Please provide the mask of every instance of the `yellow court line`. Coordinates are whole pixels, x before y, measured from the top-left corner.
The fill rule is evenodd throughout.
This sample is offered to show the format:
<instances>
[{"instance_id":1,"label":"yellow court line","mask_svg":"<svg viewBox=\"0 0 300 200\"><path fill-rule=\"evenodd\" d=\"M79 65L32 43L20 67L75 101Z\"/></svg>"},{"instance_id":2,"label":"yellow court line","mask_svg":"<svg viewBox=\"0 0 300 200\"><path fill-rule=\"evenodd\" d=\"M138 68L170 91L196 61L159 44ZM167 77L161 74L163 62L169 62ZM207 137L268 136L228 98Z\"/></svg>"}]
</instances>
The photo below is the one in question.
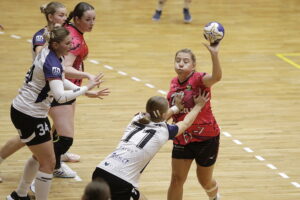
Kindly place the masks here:
<instances>
[{"instance_id":1,"label":"yellow court line","mask_svg":"<svg viewBox=\"0 0 300 200\"><path fill-rule=\"evenodd\" d=\"M285 54L276 54L276 56L288 63L297 68L300 69L300 65L296 63L290 59L285 56L300 56L300 53L287 53Z\"/></svg>"}]
</instances>

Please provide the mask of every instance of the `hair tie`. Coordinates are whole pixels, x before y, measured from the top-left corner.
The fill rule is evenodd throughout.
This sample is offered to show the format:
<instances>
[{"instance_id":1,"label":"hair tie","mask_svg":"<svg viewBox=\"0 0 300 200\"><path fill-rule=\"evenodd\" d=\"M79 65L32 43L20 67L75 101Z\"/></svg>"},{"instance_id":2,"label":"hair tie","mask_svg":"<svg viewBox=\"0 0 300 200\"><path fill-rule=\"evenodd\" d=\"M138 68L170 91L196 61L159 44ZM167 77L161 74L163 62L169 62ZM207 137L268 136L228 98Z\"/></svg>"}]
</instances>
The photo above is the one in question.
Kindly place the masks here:
<instances>
[{"instance_id":1,"label":"hair tie","mask_svg":"<svg viewBox=\"0 0 300 200\"><path fill-rule=\"evenodd\" d=\"M159 118L160 117L160 113L159 110L155 110L154 109L153 114L156 118Z\"/></svg>"}]
</instances>

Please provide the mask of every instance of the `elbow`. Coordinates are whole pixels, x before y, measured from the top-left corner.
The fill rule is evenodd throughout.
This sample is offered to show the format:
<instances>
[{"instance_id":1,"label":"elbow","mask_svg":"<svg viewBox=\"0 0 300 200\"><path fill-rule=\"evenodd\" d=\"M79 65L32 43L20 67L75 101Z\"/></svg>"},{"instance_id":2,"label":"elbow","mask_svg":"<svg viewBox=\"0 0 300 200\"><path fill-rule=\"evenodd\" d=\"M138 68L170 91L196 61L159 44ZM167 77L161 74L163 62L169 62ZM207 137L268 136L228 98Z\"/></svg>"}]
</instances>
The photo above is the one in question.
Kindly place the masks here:
<instances>
[{"instance_id":1,"label":"elbow","mask_svg":"<svg viewBox=\"0 0 300 200\"><path fill-rule=\"evenodd\" d=\"M58 103L64 103L68 101L67 97L63 95L57 94L59 95L55 95L54 98Z\"/></svg>"},{"instance_id":2,"label":"elbow","mask_svg":"<svg viewBox=\"0 0 300 200\"><path fill-rule=\"evenodd\" d=\"M216 77L216 80L217 82L221 81L222 77L222 74L220 74L220 75Z\"/></svg>"},{"instance_id":3,"label":"elbow","mask_svg":"<svg viewBox=\"0 0 300 200\"><path fill-rule=\"evenodd\" d=\"M63 98L62 96L58 98L55 98L56 101L61 104L62 103L66 103L68 101L67 98Z\"/></svg>"},{"instance_id":4,"label":"elbow","mask_svg":"<svg viewBox=\"0 0 300 200\"><path fill-rule=\"evenodd\" d=\"M214 82L218 82L221 81L222 77L222 74L217 74L219 75L213 76L213 78Z\"/></svg>"}]
</instances>

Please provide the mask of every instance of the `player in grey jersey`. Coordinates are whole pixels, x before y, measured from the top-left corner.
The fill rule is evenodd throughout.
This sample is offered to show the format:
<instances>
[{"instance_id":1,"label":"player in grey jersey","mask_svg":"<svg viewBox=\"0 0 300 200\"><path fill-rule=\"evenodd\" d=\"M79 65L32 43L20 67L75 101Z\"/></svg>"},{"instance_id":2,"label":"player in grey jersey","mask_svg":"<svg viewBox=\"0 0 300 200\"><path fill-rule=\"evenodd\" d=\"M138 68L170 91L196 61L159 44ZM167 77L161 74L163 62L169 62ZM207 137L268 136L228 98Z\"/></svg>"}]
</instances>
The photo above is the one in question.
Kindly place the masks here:
<instances>
[{"instance_id":1,"label":"player in grey jersey","mask_svg":"<svg viewBox=\"0 0 300 200\"><path fill-rule=\"evenodd\" d=\"M193 122L198 114L209 98L207 93L194 97L195 106L185 118L184 120L173 125L168 124L164 121L171 115L179 111L178 107L169 109L167 100L163 97L157 96L151 97L148 101L146 107L146 113L140 113L133 117L133 118L125 130L121 140L115 151L108 155L96 168L93 174L93 179L102 178L109 184L111 190L112 200L141 200L146 199L138 190L138 183L141 173L161 147L169 140L171 140L178 135L183 133Z\"/></svg>"}]
</instances>

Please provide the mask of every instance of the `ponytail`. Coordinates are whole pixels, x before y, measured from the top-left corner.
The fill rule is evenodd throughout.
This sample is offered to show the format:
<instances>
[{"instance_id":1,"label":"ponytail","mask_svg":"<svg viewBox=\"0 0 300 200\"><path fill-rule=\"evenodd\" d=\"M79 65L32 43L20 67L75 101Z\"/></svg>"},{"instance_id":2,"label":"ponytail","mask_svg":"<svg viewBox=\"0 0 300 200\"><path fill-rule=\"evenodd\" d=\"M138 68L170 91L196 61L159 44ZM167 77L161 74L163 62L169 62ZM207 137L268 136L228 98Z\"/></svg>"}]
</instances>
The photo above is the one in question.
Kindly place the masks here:
<instances>
[{"instance_id":1,"label":"ponytail","mask_svg":"<svg viewBox=\"0 0 300 200\"><path fill-rule=\"evenodd\" d=\"M138 120L139 123L144 124L149 124L151 121L151 117L149 113L139 113L139 117L140 117Z\"/></svg>"},{"instance_id":2,"label":"ponytail","mask_svg":"<svg viewBox=\"0 0 300 200\"><path fill-rule=\"evenodd\" d=\"M72 11L70 12L68 17L63 25L63 26L70 23L70 22L74 15L74 12Z\"/></svg>"}]
</instances>

